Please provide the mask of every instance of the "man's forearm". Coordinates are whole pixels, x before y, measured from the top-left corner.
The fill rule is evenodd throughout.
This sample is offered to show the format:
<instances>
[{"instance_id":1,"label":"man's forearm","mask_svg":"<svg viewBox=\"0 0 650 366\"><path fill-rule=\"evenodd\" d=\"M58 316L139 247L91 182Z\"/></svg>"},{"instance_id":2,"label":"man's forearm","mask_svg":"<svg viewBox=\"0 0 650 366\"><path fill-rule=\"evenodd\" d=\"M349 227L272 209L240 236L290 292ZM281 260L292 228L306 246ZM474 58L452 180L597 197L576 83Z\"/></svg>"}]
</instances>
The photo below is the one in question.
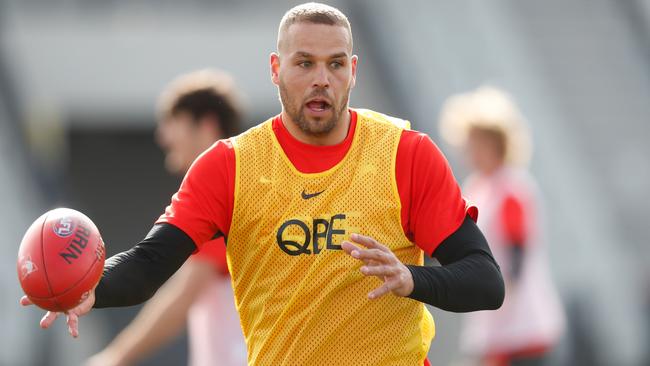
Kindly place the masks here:
<instances>
[{"instance_id":1,"label":"man's forearm","mask_svg":"<svg viewBox=\"0 0 650 366\"><path fill-rule=\"evenodd\" d=\"M95 308L130 306L142 303L152 297L159 287L176 272L196 248L192 240L181 230L169 224L156 224L144 240L131 249L113 256L106 261L103 276L95 290Z\"/></svg>"},{"instance_id":2,"label":"man's forearm","mask_svg":"<svg viewBox=\"0 0 650 366\"><path fill-rule=\"evenodd\" d=\"M444 310L456 312L465 312L483 310L493 310L499 308L503 301L505 293L504 283L500 270L491 253L484 237L471 219L467 218L460 228L440 245L434 254L442 265L434 267L412 266L407 266L411 272L414 284L414 290L408 297L435 306Z\"/></svg>"},{"instance_id":3,"label":"man's forearm","mask_svg":"<svg viewBox=\"0 0 650 366\"><path fill-rule=\"evenodd\" d=\"M504 292L503 282L499 269L482 253L474 253L457 262L444 266L429 267L421 266L407 266L413 275L414 283L414 289L409 297L434 306L444 310L456 312L466 312L482 310L493 310L499 308L503 302Z\"/></svg>"}]
</instances>

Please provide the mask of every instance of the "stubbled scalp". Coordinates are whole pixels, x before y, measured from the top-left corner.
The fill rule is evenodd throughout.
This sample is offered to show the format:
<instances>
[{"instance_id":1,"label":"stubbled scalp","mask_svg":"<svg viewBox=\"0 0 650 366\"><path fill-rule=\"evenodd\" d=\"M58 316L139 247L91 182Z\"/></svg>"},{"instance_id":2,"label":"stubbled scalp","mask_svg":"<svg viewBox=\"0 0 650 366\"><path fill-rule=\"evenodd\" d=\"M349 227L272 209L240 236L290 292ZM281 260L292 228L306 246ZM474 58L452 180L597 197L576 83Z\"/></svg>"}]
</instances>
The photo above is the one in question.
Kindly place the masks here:
<instances>
[{"instance_id":1,"label":"stubbled scalp","mask_svg":"<svg viewBox=\"0 0 650 366\"><path fill-rule=\"evenodd\" d=\"M279 26L277 41L277 50L281 54L283 47L287 32L290 26L296 23L304 22L316 24L320 24L345 27L349 35L349 52L352 54L353 40L350 22L346 16L338 9L331 6L319 3L311 2L296 6L288 10L284 15Z\"/></svg>"}]
</instances>

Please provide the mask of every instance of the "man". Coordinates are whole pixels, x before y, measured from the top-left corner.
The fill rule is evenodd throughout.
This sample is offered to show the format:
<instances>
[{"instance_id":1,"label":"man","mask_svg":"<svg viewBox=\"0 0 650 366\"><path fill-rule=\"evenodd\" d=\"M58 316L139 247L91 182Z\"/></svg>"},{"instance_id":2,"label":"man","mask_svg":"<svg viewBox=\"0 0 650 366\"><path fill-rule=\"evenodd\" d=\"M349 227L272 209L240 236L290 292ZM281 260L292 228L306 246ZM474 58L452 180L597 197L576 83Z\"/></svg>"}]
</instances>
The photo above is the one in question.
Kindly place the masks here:
<instances>
[{"instance_id":1,"label":"man","mask_svg":"<svg viewBox=\"0 0 650 366\"><path fill-rule=\"evenodd\" d=\"M179 271L149 302L132 323L103 350L88 361L88 365L104 366L133 364L180 332L187 320L189 333L191 365L211 365L240 366L246 364L246 350L235 306L226 261L224 238L219 238L205 244L202 249L188 260ZM166 154L165 165L168 171L174 174L185 174L198 155L219 139L231 136L238 132L241 116L239 102L232 79L225 73L215 70L200 70L179 77L166 88L160 98L158 118L157 141Z\"/></svg>"},{"instance_id":2,"label":"man","mask_svg":"<svg viewBox=\"0 0 650 366\"><path fill-rule=\"evenodd\" d=\"M249 365L421 365L428 362L426 356L434 331L433 320L423 303L452 311L469 311L499 308L504 298L503 280L486 242L470 216L476 216L476 209L468 209L445 158L427 136L407 129L409 123L371 111L350 109L347 102L356 77L357 57L352 54L352 32L347 18L338 9L310 2L290 9L281 20L278 36L278 52L270 55L271 80L279 87L282 113L235 138L218 142L193 164L169 207L145 239L130 250L108 259L103 279L82 303L67 313L70 334L78 336L78 317L94 307L123 306L145 301L201 244L218 233L227 236L227 252L237 306L246 341ZM443 267L423 267L423 252L436 257ZM48 328L58 314L48 312L40 324Z\"/></svg>"}]
</instances>

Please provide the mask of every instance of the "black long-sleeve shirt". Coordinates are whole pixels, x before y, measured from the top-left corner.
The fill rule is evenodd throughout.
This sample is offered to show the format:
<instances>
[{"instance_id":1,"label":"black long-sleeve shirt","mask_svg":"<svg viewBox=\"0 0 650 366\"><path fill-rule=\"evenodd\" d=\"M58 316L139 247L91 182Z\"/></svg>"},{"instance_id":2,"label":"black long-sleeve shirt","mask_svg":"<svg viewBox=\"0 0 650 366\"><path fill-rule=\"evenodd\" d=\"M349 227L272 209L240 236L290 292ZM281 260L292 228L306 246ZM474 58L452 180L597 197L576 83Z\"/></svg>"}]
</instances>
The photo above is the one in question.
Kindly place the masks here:
<instances>
[{"instance_id":1,"label":"black long-sleeve shirt","mask_svg":"<svg viewBox=\"0 0 650 366\"><path fill-rule=\"evenodd\" d=\"M499 308L504 299L504 286L501 274L484 237L473 221L468 216L458 230L440 244L433 254L443 266L407 266L413 275L414 289L410 298L450 311L461 312ZM180 229L170 224L156 224L145 239L128 251L117 254L106 261L104 274L95 291L95 308L114 307L135 305L148 300L167 279L173 275L194 251L196 247L191 238Z\"/></svg>"}]
</instances>

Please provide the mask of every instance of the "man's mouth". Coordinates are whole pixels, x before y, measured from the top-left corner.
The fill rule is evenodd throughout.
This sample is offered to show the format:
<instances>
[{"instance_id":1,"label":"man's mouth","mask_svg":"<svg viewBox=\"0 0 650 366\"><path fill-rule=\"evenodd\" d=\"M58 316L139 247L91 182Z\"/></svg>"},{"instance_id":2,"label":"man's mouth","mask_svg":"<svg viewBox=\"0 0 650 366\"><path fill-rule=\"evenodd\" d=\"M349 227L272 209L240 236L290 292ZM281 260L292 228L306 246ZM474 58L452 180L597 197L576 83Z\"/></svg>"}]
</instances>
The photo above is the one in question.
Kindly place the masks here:
<instances>
[{"instance_id":1,"label":"man's mouth","mask_svg":"<svg viewBox=\"0 0 650 366\"><path fill-rule=\"evenodd\" d=\"M321 112L331 108L331 104L326 100L324 99L316 98L310 100L305 104L307 108L315 112Z\"/></svg>"}]
</instances>

